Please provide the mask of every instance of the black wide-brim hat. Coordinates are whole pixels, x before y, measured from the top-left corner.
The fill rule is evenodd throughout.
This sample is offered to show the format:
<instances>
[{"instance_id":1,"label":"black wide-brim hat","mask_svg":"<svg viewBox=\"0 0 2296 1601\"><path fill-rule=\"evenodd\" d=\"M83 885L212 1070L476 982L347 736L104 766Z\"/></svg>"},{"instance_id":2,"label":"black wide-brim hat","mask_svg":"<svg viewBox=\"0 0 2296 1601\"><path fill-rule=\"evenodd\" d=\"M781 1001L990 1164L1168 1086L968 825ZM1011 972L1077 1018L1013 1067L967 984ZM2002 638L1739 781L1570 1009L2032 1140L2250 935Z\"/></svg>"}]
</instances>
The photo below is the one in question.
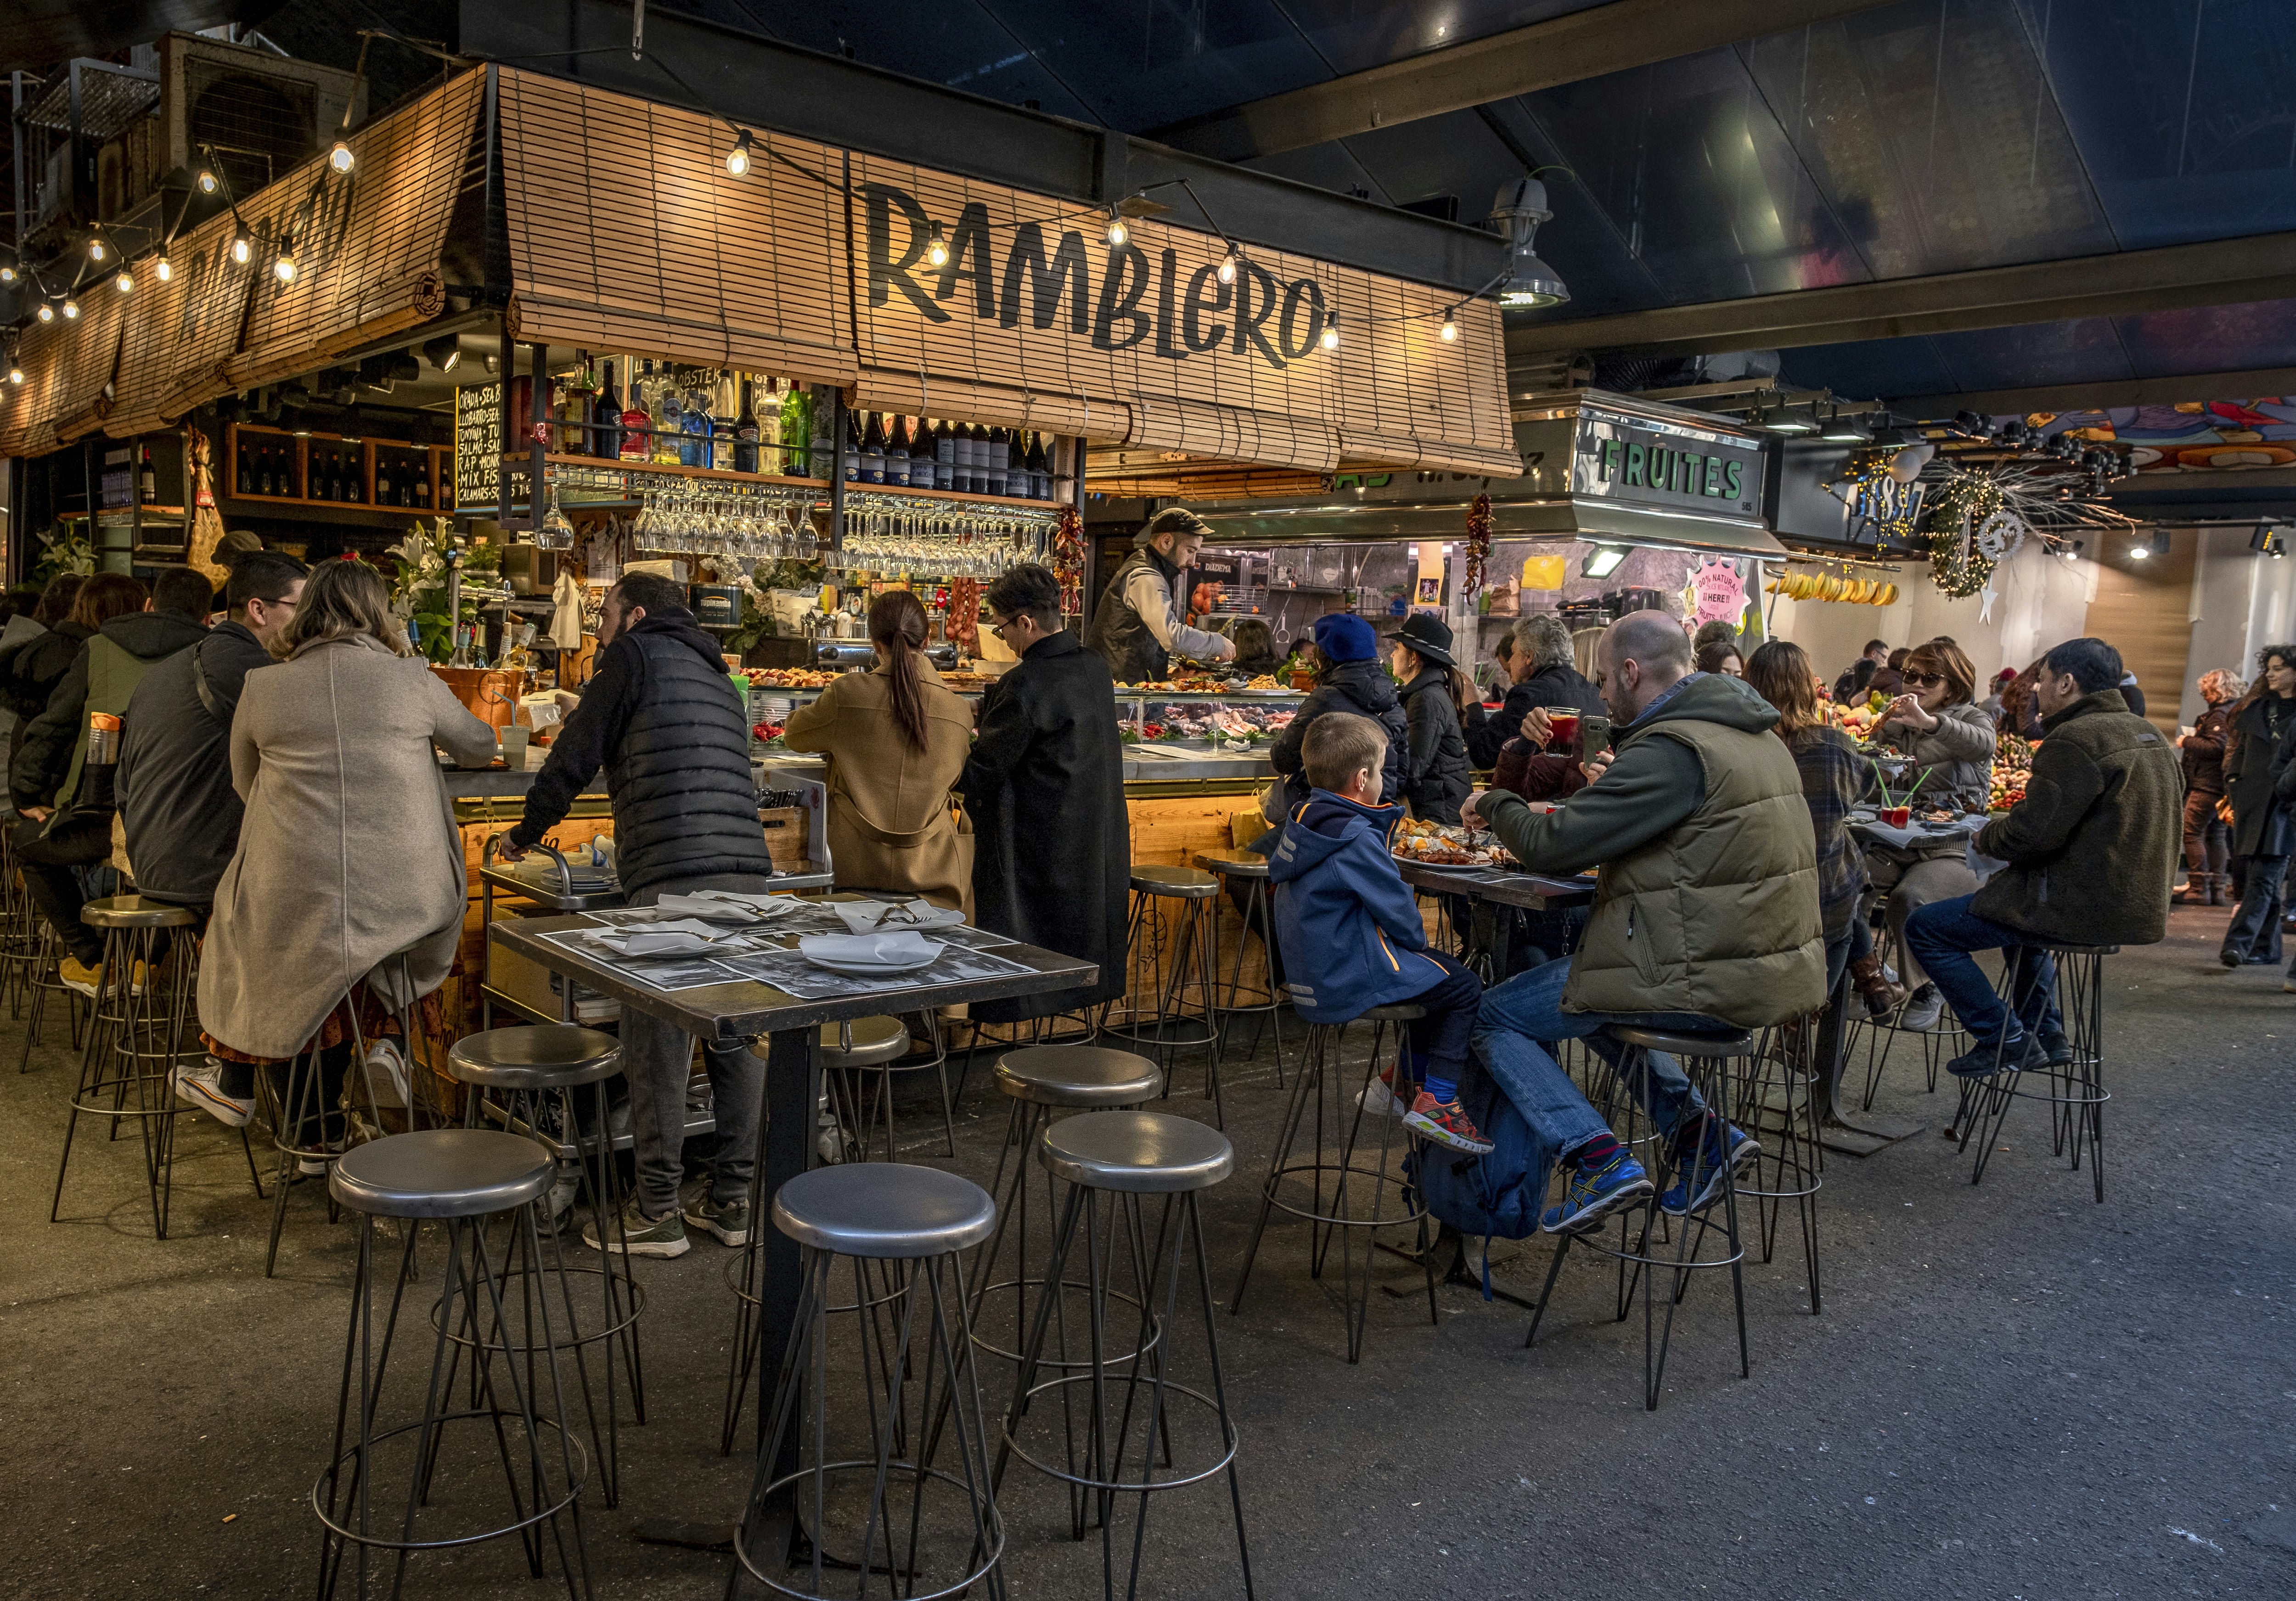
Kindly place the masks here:
<instances>
[{"instance_id":1,"label":"black wide-brim hat","mask_svg":"<svg viewBox=\"0 0 2296 1601\"><path fill-rule=\"evenodd\" d=\"M1390 638L1390 644L1402 644L1426 660L1448 667L1456 666L1452 651L1454 634L1448 626L1432 613L1414 612L1408 617L1399 630Z\"/></svg>"}]
</instances>

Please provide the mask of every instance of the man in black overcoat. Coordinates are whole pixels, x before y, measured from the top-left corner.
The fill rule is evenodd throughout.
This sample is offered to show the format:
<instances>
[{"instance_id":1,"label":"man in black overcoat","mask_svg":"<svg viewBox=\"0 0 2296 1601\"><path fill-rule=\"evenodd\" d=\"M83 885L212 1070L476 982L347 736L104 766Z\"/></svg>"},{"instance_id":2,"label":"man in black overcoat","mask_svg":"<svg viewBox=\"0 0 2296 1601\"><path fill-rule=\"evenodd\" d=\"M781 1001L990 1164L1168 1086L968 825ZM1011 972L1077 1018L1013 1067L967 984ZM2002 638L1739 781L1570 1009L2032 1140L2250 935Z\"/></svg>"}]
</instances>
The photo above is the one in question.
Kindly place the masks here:
<instances>
[{"instance_id":1,"label":"man in black overcoat","mask_svg":"<svg viewBox=\"0 0 2296 1601\"><path fill-rule=\"evenodd\" d=\"M971 1016L984 1023L1009 1023L1084 1009L1120 995L1125 986L1129 841L1113 680L1104 661L1062 627L1059 581L1043 566L1023 563L996 580L984 596L1002 639L1021 658L984 694L976 743L957 783L972 828L975 919L980 927L1045 949L1099 964L1099 977L1091 985L972 1004Z\"/></svg>"}]
</instances>

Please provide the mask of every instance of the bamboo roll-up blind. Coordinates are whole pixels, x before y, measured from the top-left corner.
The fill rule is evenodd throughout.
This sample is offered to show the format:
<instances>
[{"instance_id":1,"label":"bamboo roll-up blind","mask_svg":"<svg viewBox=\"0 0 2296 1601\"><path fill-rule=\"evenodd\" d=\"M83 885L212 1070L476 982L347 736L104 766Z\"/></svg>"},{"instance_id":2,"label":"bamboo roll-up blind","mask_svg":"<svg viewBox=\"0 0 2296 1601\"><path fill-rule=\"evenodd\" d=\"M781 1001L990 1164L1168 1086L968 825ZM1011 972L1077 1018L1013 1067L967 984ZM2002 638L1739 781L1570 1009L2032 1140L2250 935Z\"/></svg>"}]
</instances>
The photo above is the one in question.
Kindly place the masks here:
<instances>
[{"instance_id":1,"label":"bamboo roll-up blind","mask_svg":"<svg viewBox=\"0 0 2296 1601\"><path fill-rule=\"evenodd\" d=\"M991 426L1011 427L1111 442L1125 439L1132 425L1131 408L1119 402L1095 403L1078 396L1023 391L966 379L931 376L865 367L860 372L855 404L863 409L931 417L955 417Z\"/></svg>"},{"instance_id":2,"label":"bamboo roll-up blind","mask_svg":"<svg viewBox=\"0 0 2296 1601\"><path fill-rule=\"evenodd\" d=\"M239 344L256 263L233 264L227 251L235 225L228 210L209 219L174 241L168 251L173 276L160 282L149 255L134 261L137 280L122 347L117 404L107 425L120 437L160 428L189 410L234 388L226 370Z\"/></svg>"},{"instance_id":3,"label":"bamboo roll-up blind","mask_svg":"<svg viewBox=\"0 0 2296 1601\"><path fill-rule=\"evenodd\" d=\"M63 353L78 325L60 319L52 323L29 323L20 336L16 358L26 372L26 382L20 386L0 383L0 457L40 455L57 447L54 421L67 376Z\"/></svg>"},{"instance_id":4,"label":"bamboo roll-up blind","mask_svg":"<svg viewBox=\"0 0 2296 1601\"><path fill-rule=\"evenodd\" d=\"M69 331L59 349L59 382L50 403L57 443L65 445L99 430L114 404L115 383L123 329L129 308L128 298L104 283L80 294L81 315L64 323Z\"/></svg>"},{"instance_id":5,"label":"bamboo roll-up blind","mask_svg":"<svg viewBox=\"0 0 2296 1601\"><path fill-rule=\"evenodd\" d=\"M775 135L755 134L750 175L736 179L724 167L732 135L724 123L701 113L498 68L504 185L512 266L522 339L555 340L711 365L770 370L818 381L851 383L858 372L847 331L844 200L833 189L793 173L784 160L835 181L840 170L840 151Z\"/></svg>"},{"instance_id":6,"label":"bamboo roll-up blind","mask_svg":"<svg viewBox=\"0 0 2296 1601\"><path fill-rule=\"evenodd\" d=\"M1331 429L1311 420L1207 403L1141 396L1134 404L1135 424L1126 442L1131 447L1177 451L1220 461L1275 463L1321 475L1333 468L1339 460L1339 439Z\"/></svg>"},{"instance_id":7,"label":"bamboo roll-up blind","mask_svg":"<svg viewBox=\"0 0 2296 1601\"><path fill-rule=\"evenodd\" d=\"M1443 441L1343 430L1338 436L1342 464L1442 470L1483 476L1514 477L1521 473L1521 457L1512 450L1488 450Z\"/></svg>"},{"instance_id":8,"label":"bamboo roll-up blind","mask_svg":"<svg viewBox=\"0 0 2296 1601\"><path fill-rule=\"evenodd\" d=\"M257 242L250 271L253 296L244 350L228 364L234 386L245 388L307 372L336 355L430 321L444 309L444 290L438 266L456 196L466 183L483 183L483 170L473 164L484 75L467 71L395 114L348 136L355 160L349 173L335 173L323 153L240 208ZM271 270L283 243L291 241L297 270L284 283Z\"/></svg>"}]
</instances>

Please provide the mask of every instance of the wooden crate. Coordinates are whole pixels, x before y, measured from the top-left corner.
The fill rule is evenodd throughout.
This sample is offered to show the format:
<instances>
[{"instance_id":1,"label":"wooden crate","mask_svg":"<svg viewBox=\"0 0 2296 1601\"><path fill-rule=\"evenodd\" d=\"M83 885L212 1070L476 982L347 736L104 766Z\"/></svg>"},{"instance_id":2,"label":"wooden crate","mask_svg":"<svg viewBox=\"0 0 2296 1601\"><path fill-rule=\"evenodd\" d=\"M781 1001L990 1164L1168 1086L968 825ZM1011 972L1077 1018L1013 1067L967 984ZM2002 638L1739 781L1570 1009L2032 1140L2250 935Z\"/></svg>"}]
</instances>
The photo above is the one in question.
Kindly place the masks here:
<instances>
[{"instance_id":1,"label":"wooden crate","mask_svg":"<svg viewBox=\"0 0 2296 1601\"><path fill-rule=\"evenodd\" d=\"M808 863L808 843L809 818L803 807L761 808L759 816L772 862L776 869L802 869Z\"/></svg>"}]
</instances>

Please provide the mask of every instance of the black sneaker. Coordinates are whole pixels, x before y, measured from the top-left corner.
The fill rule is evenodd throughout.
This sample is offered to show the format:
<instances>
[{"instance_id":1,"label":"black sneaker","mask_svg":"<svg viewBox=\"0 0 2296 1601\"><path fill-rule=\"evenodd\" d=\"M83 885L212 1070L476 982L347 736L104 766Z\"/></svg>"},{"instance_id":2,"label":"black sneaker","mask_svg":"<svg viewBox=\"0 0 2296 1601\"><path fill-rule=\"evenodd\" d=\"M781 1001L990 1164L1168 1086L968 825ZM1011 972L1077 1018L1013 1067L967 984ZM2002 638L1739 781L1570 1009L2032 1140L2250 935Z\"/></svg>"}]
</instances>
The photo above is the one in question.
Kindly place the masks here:
<instances>
[{"instance_id":1,"label":"black sneaker","mask_svg":"<svg viewBox=\"0 0 2296 1601\"><path fill-rule=\"evenodd\" d=\"M2038 1036L2038 1047L2048 1066L2058 1067L2070 1065L2073 1059L2073 1050L2065 1034L2059 1033L2043 1033Z\"/></svg>"},{"instance_id":2,"label":"black sneaker","mask_svg":"<svg viewBox=\"0 0 2296 1601\"><path fill-rule=\"evenodd\" d=\"M646 1219L637 1197L632 1194L625 1203L620 1220L620 1236L609 1246L601 1246L594 1220L585 1223L581 1238L591 1249L625 1251L628 1255L671 1259L684 1254L691 1248L681 1212L674 1209L660 1219Z\"/></svg>"},{"instance_id":3,"label":"black sneaker","mask_svg":"<svg viewBox=\"0 0 2296 1601\"><path fill-rule=\"evenodd\" d=\"M747 1244L750 1229L750 1205L746 1197L732 1202L717 1201L705 1186L701 1193L684 1206L685 1220L693 1227L708 1232L726 1246L738 1248Z\"/></svg>"},{"instance_id":4,"label":"black sneaker","mask_svg":"<svg viewBox=\"0 0 2296 1601\"><path fill-rule=\"evenodd\" d=\"M1993 1043L1977 1044L1969 1052L1946 1062L1948 1072L1963 1078L1986 1078L2002 1071L2023 1071L2048 1065L2047 1050L2040 1041L2021 1034L2001 1048Z\"/></svg>"}]
</instances>

